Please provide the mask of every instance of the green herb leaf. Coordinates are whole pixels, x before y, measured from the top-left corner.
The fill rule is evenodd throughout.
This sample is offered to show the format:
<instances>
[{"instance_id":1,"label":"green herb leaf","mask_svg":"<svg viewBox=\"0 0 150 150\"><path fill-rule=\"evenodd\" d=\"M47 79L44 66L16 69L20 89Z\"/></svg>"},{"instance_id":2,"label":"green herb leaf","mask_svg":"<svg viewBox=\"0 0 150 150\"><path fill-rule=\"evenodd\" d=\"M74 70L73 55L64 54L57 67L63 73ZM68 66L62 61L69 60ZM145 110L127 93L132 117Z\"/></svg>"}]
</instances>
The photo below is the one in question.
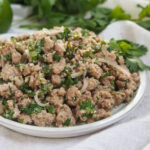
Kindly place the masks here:
<instances>
[{"instance_id":1,"label":"green herb leaf","mask_svg":"<svg viewBox=\"0 0 150 150\"><path fill-rule=\"evenodd\" d=\"M85 58L87 58L88 57L92 59L94 57L92 51L86 51L84 55L82 56Z\"/></svg>"},{"instance_id":2,"label":"green herb leaf","mask_svg":"<svg viewBox=\"0 0 150 150\"><path fill-rule=\"evenodd\" d=\"M12 54L10 53L4 56L4 61L8 62L6 61L12 61Z\"/></svg>"},{"instance_id":3,"label":"green herb leaf","mask_svg":"<svg viewBox=\"0 0 150 150\"><path fill-rule=\"evenodd\" d=\"M149 70L149 66L145 65L139 58L136 57L140 57L146 54L148 50L144 45L142 45L135 43L132 42L127 40L119 40L117 41L113 39L111 39L109 43L109 44L112 49L112 51L115 51L116 55L120 55L124 56L126 63L127 66L131 72L136 72L145 70Z\"/></svg>"},{"instance_id":4,"label":"green herb leaf","mask_svg":"<svg viewBox=\"0 0 150 150\"><path fill-rule=\"evenodd\" d=\"M146 20L142 21L138 21L137 24L146 29L150 31L150 20Z\"/></svg>"},{"instance_id":5,"label":"green herb leaf","mask_svg":"<svg viewBox=\"0 0 150 150\"><path fill-rule=\"evenodd\" d=\"M55 113L55 109L53 105L49 105L51 106L46 106L46 109L49 113L54 114Z\"/></svg>"},{"instance_id":6,"label":"green herb leaf","mask_svg":"<svg viewBox=\"0 0 150 150\"><path fill-rule=\"evenodd\" d=\"M35 92L30 88L28 83L25 83L21 85L20 88L24 93L31 97L34 97L35 96Z\"/></svg>"},{"instance_id":7,"label":"green herb leaf","mask_svg":"<svg viewBox=\"0 0 150 150\"><path fill-rule=\"evenodd\" d=\"M83 29L81 30L82 36L88 37L89 35L89 31L87 29Z\"/></svg>"},{"instance_id":8,"label":"green herb leaf","mask_svg":"<svg viewBox=\"0 0 150 150\"><path fill-rule=\"evenodd\" d=\"M113 50L120 50L120 47L116 40L113 38L111 38L109 42L109 44L111 48L106 50L110 51L108 52L111 52Z\"/></svg>"},{"instance_id":9,"label":"green herb leaf","mask_svg":"<svg viewBox=\"0 0 150 150\"><path fill-rule=\"evenodd\" d=\"M4 117L10 120L14 119L13 118L14 111L10 109L9 109L7 113L4 109L3 111L3 115L2 113L3 117Z\"/></svg>"},{"instance_id":10,"label":"green herb leaf","mask_svg":"<svg viewBox=\"0 0 150 150\"><path fill-rule=\"evenodd\" d=\"M55 61L59 62L61 58L56 52L53 57L54 61Z\"/></svg>"},{"instance_id":11,"label":"green herb leaf","mask_svg":"<svg viewBox=\"0 0 150 150\"><path fill-rule=\"evenodd\" d=\"M28 115L30 115L34 113L40 113L43 109L44 108L36 104L30 104L26 107L21 109L21 112L24 112Z\"/></svg>"},{"instance_id":12,"label":"green herb leaf","mask_svg":"<svg viewBox=\"0 0 150 150\"><path fill-rule=\"evenodd\" d=\"M70 124L71 118L66 118L68 119L64 122L64 126L69 126Z\"/></svg>"},{"instance_id":13,"label":"green herb leaf","mask_svg":"<svg viewBox=\"0 0 150 150\"><path fill-rule=\"evenodd\" d=\"M16 120L20 123L24 123L22 122L25 120L21 119Z\"/></svg>"},{"instance_id":14,"label":"green herb leaf","mask_svg":"<svg viewBox=\"0 0 150 150\"><path fill-rule=\"evenodd\" d=\"M140 6L142 5L137 5L141 7L139 8L142 8L141 12L139 14L139 18L140 20L146 17L150 17L150 4L145 7Z\"/></svg>"},{"instance_id":15,"label":"green herb leaf","mask_svg":"<svg viewBox=\"0 0 150 150\"><path fill-rule=\"evenodd\" d=\"M67 39L71 36L70 35L71 32L69 28L65 28L63 33L59 33L55 36L59 39Z\"/></svg>"},{"instance_id":16,"label":"green herb leaf","mask_svg":"<svg viewBox=\"0 0 150 150\"><path fill-rule=\"evenodd\" d=\"M126 64L130 71L132 72L136 72L146 70L150 70L150 66L145 65L142 61L143 60L141 60L138 58L127 58L126 60Z\"/></svg>"},{"instance_id":17,"label":"green herb leaf","mask_svg":"<svg viewBox=\"0 0 150 150\"><path fill-rule=\"evenodd\" d=\"M93 103L92 105L91 99L88 99L86 100L81 103L80 104L80 109L82 110L86 110L86 111L85 115L84 113L82 117L91 117L95 112L94 107L95 109L95 105Z\"/></svg>"},{"instance_id":18,"label":"green herb leaf","mask_svg":"<svg viewBox=\"0 0 150 150\"><path fill-rule=\"evenodd\" d=\"M103 73L105 74L99 78L100 81L104 79L105 77L110 76L111 76L110 72L105 72L107 73Z\"/></svg>"},{"instance_id":19,"label":"green herb leaf","mask_svg":"<svg viewBox=\"0 0 150 150\"><path fill-rule=\"evenodd\" d=\"M49 92L51 85L52 84L48 83L43 85L42 84L41 90L42 88L42 91L46 93Z\"/></svg>"},{"instance_id":20,"label":"green herb leaf","mask_svg":"<svg viewBox=\"0 0 150 150\"><path fill-rule=\"evenodd\" d=\"M39 54L42 52L44 43L42 42L44 41L36 42L38 41L33 41L32 43L31 41L28 47L30 56L32 57L34 63L37 63Z\"/></svg>"},{"instance_id":21,"label":"green herb leaf","mask_svg":"<svg viewBox=\"0 0 150 150\"><path fill-rule=\"evenodd\" d=\"M125 13L125 12L121 7L117 6L117 7L113 9L110 15L110 18L120 20L130 20L131 18L129 14Z\"/></svg>"},{"instance_id":22,"label":"green herb leaf","mask_svg":"<svg viewBox=\"0 0 150 150\"><path fill-rule=\"evenodd\" d=\"M47 77L48 76L51 74L51 70L48 65L44 64L42 66L43 71Z\"/></svg>"}]
</instances>

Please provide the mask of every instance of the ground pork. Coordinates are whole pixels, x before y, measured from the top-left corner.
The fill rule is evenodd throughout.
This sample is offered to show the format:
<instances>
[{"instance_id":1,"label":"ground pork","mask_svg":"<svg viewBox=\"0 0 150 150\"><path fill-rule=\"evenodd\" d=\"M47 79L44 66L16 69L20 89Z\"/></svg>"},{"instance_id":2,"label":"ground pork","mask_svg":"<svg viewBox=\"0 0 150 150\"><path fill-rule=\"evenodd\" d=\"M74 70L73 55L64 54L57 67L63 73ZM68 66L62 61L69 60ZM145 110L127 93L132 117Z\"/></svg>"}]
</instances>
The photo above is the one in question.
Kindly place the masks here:
<instances>
[{"instance_id":1,"label":"ground pork","mask_svg":"<svg viewBox=\"0 0 150 150\"><path fill-rule=\"evenodd\" d=\"M91 91L92 90L96 89L99 84L99 81L93 78L89 78L88 81L88 85L87 90Z\"/></svg>"},{"instance_id":2,"label":"ground pork","mask_svg":"<svg viewBox=\"0 0 150 150\"><path fill-rule=\"evenodd\" d=\"M42 110L41 113L36 114L32 114L31 116L32 120L33 121L35 125L39 126L43 126L43 127L52 125L52 123L53 123L55 119L55 115L48 113L44 110Z\"/></svg>"},{"instance_id":3,"label":"ground pork","mask_svg":"<svg viewBox=\"0 0 150 150\"><path fill-rule=\"evenodd\" d=\"M99 79L102 73L102 69L96 64L90 64L89 67L88 72L89 74L97 79Z\"/></svg>"},{"instance_id":4,"label":"ground pork","mask_svg":"<svg viewBox=\"0 0 150 150\"><path fill-rule=\"evenodd\" d=\"M14 101L12 100L8 100L7 103L8 108L11 110L13 110L13 116L11 117L16 118L19 116L20 112L20 109L19 111L18 106L14 106Z\"/></svg>"},{"instance_id":5,"label":"ground pork","mask_svg":"<svg viewBox=\"0 0 150 150\"><path fill-rule=\"evenodd\" d=\"M19 119L21 123L26 124L32 124L32 120L30 116L25 114L21 114L18 116L18 120Z\"/></svg>"},{"instance_id":6,"label":"ground pork","mask_svg":"<svg viewBox=\"0 0 150 150\"><path fill-rule=\"evenodd\" d=\"M52 41L49 37L46 37L44 43L44 52L46 53L50 52L54 45L53 39Z\"/></svg>"},{"instance_id":7,"label":"ground pork","mask_svg":"<svg viewBox=\"0 0 150 150\"><path fill-rule=\"evenodd\" d=\"M13 52L12 55L12 62L15 64L22 62L21 61L22 56L21 55L19 52Z\"/></svg>"},{"instance_id":8,"label":"ground pork","mask_svg":"<svg viewBox=\"0 0 150 150\"><path fill-rule=\"evenodd\" d=\"M52 63L53 61L53 53L48 53L44 55L43 54L44 60L45 62Z\"/></svg>"},{"instance_id":9,"label":"ground pork","mask_svg":"<svg viewBox=\"0 0 150 150\"><path fill-rule=\"evenodd\" d=\"M2 70L1 74L1 78L2 76L3 80L8 81L8 80L13 81L16 76L21 76L21 75L18 69L15 67L9 64L6 64Z\"/></svg>"},{"instance_id":10,"label":"ground pork","mask_svg":"<svg viewBox=\"0 0 150 150\"><path fill-rule=\"evenodd\" d=\"M46 101L53 105L57 107L62 105L64 101L64 98L61 96L55 95L51 95L53 96L48 96L46 97Z\"/></svg>"},{"instance_id":11,"label":"ground pork","mask_svg":"<svg viewBox=\"0 0 150 150\"><path fill-rule=\"evenodd\" d=\"M83 123L88 123L105 118L110 116L114 108L122 103L131 101L140 83L140 78L138 73L131 73L125 63L124 57L116 55L116 50L111 49L110 53L110 45L101 39L96 34L85 29L78 28L74 29L63 27L56 27L50 30L46 29L41 30L29 35L13 37L9 41L5 40L0 41L0 115L4 117L21 123L34 125L37 126L53 126L57 127L77 125Z\"/></svg>"},{"instance_id":12,"label":"ground pork","mask_svg":"<svg viewBox=\"0 0 150 150\"><path fill-rule=\"evenodd\" d=\"M29 98L25 98L21 99L18 103L18 106L24 108L28 105L33 103L33 99Z\"/></svg>"},{"instance_id":13,"label":"ground pork","mask_svg":"<svg viewBox=\"0 0 150 150\"><path fill-rule=\"evenodd\" d=\"M58 75L52 75L51 80L53 84L59 85L61 82L61 77Z\"/></svg>"},{"instance_id":14,"label":"ground pork","mask_svg":"<svg viewBox=\"0 0 150 150\"><path fill-rule=\"evenodd\" d=\"M74 86L70 87L67 91L66 96L68 105L72 106L76 106L76 103L77 105L79 98L80 100L81 94L81 93L79 89Z\"/></svg>"},{"instance_id":15,"label":"ground pork","mask_svg":"<svg viewBox=\"0 0 150 150\"><path fill-rule=\"evenodd\" d=\"M120 91L116 92L111 93L113 94L116 105L118 105L122 103L126 98L126 94L124 92Z\"/></svg>"},{"instance_id":16,"label":"ground pork","mask_svg":"<svg viewBox=\"0 0 150 150\"><path fill-rule=\"evenodd\" d=\"M68 107L65 103L63 106L57 109L56 124L56 126L60 127L65 125L64 124L68 118L70 120L69 125L70 126L75 125L75 118L73 117L71 109L69 107L69 105Z\"/></svg>"},{"instance_id":17,"label":"ground pork","mask_svg":"<svg viewBox=\"0 0 150 150\"><path fill-rule=\"evenodd\" d=\"M102 81L102 84L105 86L111 86L112 81L116 80L115 79L115 77L113 76L107 76L109 77L105 77Z\"/></svg>"},{"instance_id":18,"label":"ground pork","mask_svg":"<svg viewBox=\"0 0 150 150\"><path fill-rule=\"evenodd\" d=\"M63 55L65 51L65 46L62 40L57 40L55 44L55 49L57 53L61 56L63 56Z\"/></svg>"},{"instance_id":19,"label":"ground pork","mask_svg":"<svg viewBox=\"0 0 150 150\"><path fill-rule=\"evenodd\" d=\"M16 93L14 92L18 89L17 88L14 84L10 83L6 84L4 84L0 85L0 96L7 98L10 96L14 93Z\"/></svg>"},{"instance_id":20,"label":"ground pork","mask_svg":"<svg viewBox=\"0 0 150 150\"><path fill-rule=\"evenodd\" d=\"M54 74L58 74L62 72L64 70L66 63L64 58L63 58L59 61L61 62L55 63L53 64L52 69L52 70Z\"/></svg>"},{"instance_id":21,"label":"ground pork","mask_svg":"<svg viewBox=\"0 0 150 150\"><path fill-rule=\"evenodd\" d=\"M105 109L101 108L102 109L98 109L94 115L93 117L95 120L99 120L110 116L111 114L111 113L106 111Z\"/></svg>"},{"instance_id":22,"label":"ground pork","mask_svg":"<svg viewBox=\"0 0 150 150\"><path fill-rule=\"evenodd\" d=\"M12 53L12 52L16 51L13 43L6 41L7 42L3 42L5 43L3 47L0 49L0 54L4 56L5 56Z\"/></svg>"},{"instance_id":23,"label":"ground pork","mask_svg":"<svg viewBox=\"0 0 150 150\"><path fill-rule=\"evenodd\" d=\"M41 67L38 65L31 64L27 64L27 66L26 64L23 70L23 75L26 76L32 73L34 73L34 74L41 70Z\"/></svg>"}]
</instances>

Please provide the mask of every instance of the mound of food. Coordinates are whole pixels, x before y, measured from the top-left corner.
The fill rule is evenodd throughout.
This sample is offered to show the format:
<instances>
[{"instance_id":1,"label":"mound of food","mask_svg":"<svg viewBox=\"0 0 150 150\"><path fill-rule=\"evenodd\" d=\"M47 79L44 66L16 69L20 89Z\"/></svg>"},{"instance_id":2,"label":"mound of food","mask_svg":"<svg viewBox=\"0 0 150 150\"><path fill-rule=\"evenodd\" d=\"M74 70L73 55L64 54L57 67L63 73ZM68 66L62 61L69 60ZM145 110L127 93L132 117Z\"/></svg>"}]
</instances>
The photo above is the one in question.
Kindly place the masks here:
<instances>
[{"instance_id":1,"label":"mound of food","mask_svg":"<svg viewBox=\"0 0 150 150\"><path fill-rule=\"evenodd\" d=\"M124 58L113 51L110 51L109 43L108 44L98 36L88 30L79 28L73 29L61 27L56 27L50 30L44 29L42 31L38 31L31 35L26 35L15 37L11 37L10 41L4 40L0 42L0 115L6 118L25 124L29 124L39 126L54 126L59 127L66 126L70 126L97 121L110 116L112 109L124 102L128 102L132 99L141 79L137 73L131 73L126 66L124 62Z\"/></svg>"}]
</instances>

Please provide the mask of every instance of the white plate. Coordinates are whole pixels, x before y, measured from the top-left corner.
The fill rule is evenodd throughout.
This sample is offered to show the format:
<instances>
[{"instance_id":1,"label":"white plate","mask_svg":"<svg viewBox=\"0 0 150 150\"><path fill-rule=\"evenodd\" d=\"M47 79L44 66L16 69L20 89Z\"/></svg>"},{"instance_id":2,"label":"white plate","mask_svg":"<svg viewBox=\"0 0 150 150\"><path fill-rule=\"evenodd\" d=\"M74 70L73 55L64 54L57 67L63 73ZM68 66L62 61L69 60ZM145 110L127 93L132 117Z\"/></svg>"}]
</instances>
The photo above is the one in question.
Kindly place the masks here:
<instances>
[{"instance_id":1,"label":"white plate","mask_svg":"<svg viewBox=\"0 0 150 150\"><path fill-rule=\"evenodd\" d=\"M14 121L9 120L2 117L0 117L0 124L8 128L18 132L34 136L43 137L50 137L57 138L72 137L82 135L83 135L94 132L112 124L118 121L123 118L137 106L142 100L142 96L143 96L146 85L146 74L145 72L141 72L140 74L141 80L140 85L135 96L130 103L121 105L114 110L113 111L113 115L105 119L95 122L83 125L81 125L70 127L57 128L55 127L40 127L18 123Z\"/></svg>"}]
</instances>

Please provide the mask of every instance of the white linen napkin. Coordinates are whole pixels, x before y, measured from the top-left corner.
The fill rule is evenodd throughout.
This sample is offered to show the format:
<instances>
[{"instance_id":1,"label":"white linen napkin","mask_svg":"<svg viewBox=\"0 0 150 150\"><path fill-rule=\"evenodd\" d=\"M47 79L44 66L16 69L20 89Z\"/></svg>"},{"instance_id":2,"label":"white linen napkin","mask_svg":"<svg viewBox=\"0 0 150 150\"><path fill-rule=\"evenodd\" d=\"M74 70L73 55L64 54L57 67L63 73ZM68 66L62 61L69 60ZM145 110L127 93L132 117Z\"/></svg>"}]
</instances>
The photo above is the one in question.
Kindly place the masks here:
<instances>
[{"instance_id":1,"label":"white linen napkin","mask_svg":"<svg viewBox=\"0 0 150 150\"><path fill-rule=\"evenodd\" d=\"M132 112L124 119L113 125L102 130L97 132L98 133L78 137L72 138L58 139L54 139L33 137L15 132L1 126L0 127L0 150L42 150L40 149L49 150L142 150L150 142L150 94L149 89L150 91L150 73L148 73L148 78L147 83L148 85L145 94L143 102ZM121 39L123 38L146 45L150 49L150 32L140 27L134 23L127 21L120 21L114 23L110 25L101 33L101 37L107 40L113 37L117 39ZM109 6L114 7L118 5L122 6L125 10L131 13L133 17L137 17L139 11L138 7L136 10L136 4L139 3L144 6L150 1L146 0L110 0L103 6ZM18 25L16 25L17 20L22 16L29 11L28 9L20 12L19 9L20 6L15 6L14 8L15 12L14 25L9 31L9 33L24 33L30 30L18 29ZM143 57L144 62L150 65L150 51L148 55ZM1 38L6 35L0 35Z\"/></svg>"}]
</instances>

